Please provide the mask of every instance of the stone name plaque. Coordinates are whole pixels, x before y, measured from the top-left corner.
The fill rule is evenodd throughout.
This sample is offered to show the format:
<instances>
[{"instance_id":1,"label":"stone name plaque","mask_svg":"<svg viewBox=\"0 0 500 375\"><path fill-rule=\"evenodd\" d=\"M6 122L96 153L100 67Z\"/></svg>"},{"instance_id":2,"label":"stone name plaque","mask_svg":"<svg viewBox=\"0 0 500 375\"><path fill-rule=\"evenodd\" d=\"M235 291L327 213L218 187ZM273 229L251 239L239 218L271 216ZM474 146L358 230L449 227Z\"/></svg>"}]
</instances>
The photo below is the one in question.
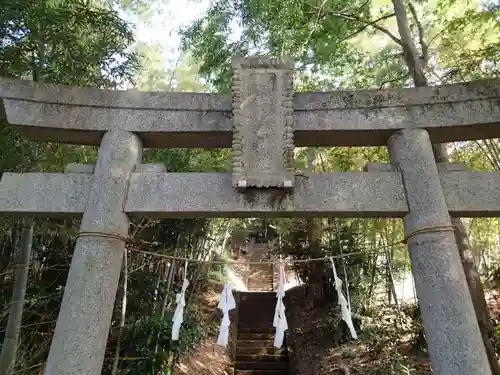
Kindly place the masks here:
<instances>
[{"instance_id":1,"label":"stone name plaque","mask_svg":"<svg viewBox=\"0 0 500 375\"><path fill-rule=\"evenodd\" d=\"M293 154L294 150L293 133L293 106L292 102L293 88L293 61L289 59L272 59L256 57L248 59L241 59L237 58L233 60L233 103L234 121L233 144L233 186L242 189L253 187L258 188L292 188L294 184L294 175Z\"/></svg>"}]
</instances>

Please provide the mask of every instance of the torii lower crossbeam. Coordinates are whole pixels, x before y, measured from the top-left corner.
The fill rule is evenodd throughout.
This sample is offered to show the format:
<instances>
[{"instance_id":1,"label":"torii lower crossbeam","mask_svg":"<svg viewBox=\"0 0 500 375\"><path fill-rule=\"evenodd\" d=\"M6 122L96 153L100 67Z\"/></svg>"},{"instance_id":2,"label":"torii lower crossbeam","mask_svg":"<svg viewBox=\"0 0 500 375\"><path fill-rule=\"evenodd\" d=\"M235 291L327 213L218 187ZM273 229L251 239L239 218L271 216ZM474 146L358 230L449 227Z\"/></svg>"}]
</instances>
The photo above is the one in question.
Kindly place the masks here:
<instances>
[{"instance_id":1,"label":"torii lower crossbeam","mask_svg":"<svg viewBox=\"0 0 500 375\"><path fill-rule=\"evenodd\" d=\"M278 190L250 191L245 194L237 192L231 185L231 173L131 173L124 212L134 216L155 217L365 217L403 217L409 212L400 173L388 171L384 172L356 172L320 173L296 177L296 186L293 192L286 194ZM88 173L37 173L17 174L5 173L0 183L0 216L33 216L42 217L81 216L84 212L94 176ZM452 170L441 170L440 177L450 215L458 217L485 217L500 216L500 172L471 172Z\"/></svg>"}]
</instances>

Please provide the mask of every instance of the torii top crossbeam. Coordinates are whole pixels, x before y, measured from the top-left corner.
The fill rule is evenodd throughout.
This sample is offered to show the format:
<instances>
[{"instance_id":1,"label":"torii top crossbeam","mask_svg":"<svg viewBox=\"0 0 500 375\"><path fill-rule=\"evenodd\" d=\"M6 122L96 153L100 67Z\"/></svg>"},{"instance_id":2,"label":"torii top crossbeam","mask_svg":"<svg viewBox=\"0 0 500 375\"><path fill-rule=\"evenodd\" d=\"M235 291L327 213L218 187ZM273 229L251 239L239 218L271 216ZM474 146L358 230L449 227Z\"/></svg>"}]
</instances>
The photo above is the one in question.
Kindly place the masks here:
<instances>
[{"instance_id":1,"label":"torii top crossbeam","mask_svg":"<svg viewBox=\"0 0 500 375\"><path fill-rule=\"evenodd\" d=\"M121 129L133 132L140 136L145 147L176 148L231 148L233 135L233 100L214 94L192 93L150 93L135 91L116 91L86 88L77 88L9 79L0 79L0 92L7 120L25 137L33 140L60 142L88 145L100 145L103 133L112 129ZM439 143L500 137L500 80L484 80L463 84L387 90L378 90L290 93L294 120L293 128L296 146L374 146L385 145L389 136L398 129L415 127L427 129L433 142Z\"/></svg>"}]
</instances>

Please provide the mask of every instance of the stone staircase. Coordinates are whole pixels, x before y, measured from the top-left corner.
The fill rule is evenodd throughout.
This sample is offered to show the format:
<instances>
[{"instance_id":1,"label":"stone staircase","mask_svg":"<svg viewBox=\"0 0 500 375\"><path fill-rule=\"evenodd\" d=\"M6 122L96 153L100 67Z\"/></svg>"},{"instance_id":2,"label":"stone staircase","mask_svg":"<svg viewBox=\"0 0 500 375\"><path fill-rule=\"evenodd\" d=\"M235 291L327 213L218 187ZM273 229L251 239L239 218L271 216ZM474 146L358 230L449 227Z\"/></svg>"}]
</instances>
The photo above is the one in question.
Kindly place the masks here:
<instances>
[{"instance_id":1,"label":"stone staircase","mask_svg":"<svg viewBox=\"0 0 500 375\"><path fill-rule=\"evenodd\" d=\"M249 274L247 278L247 287L249 292L272 292L273 290L274 279L273 270L273 264L252 264L249 270Z\"/></svg>"},{"instance_id":2,"label":"stone staircase","mask_svg":"<svg viewBox=\"0 0 500 375\"><path fill-rule=\"evenodd\" d=\"M289 359L285 344L281 349L277 349L273 346L275 330L273 326L273 320L276 301L276 294L273 292L241 292L239 297L238 318L238 323L236 336L235 349L234 375L289 375Z\"/></svg>"}]
</instances>

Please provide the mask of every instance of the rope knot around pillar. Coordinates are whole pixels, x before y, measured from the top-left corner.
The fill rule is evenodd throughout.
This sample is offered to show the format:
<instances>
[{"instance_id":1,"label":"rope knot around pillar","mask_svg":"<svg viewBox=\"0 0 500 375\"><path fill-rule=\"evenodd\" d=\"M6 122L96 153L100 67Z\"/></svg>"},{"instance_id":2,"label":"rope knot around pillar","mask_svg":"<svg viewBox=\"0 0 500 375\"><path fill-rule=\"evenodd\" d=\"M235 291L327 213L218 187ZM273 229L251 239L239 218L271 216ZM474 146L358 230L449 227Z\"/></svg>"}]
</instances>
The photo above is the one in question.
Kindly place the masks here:
<instances>
[{"instance_id":1,"label":"rope knot around pillar","mask_svg":"<svg viewBox=\"0 0 500 375\"><path fill-rule=\"evenodd\" d=\"M127 237L112 233L108 233L92 231L83 231L77 233L76 236L77 240L80 237L95 237L119 240L123 242L128 242L128 237Z\"/></svg>"},{"instance_id":2,"label":"rope knot around pillar","mask_svg":"<svg viewBox=\"0 0 500 375\"><path fill-rule=\"evenodd\" d=\"M400 242L407 245L408 240L412 237L419 234L429 233L433 233L449 231L455 232L455 227L452 225L438 225L434 226L431 226L419 228L412 231L412 232L405 236L405 238Z\"/></svg>"}]
</instances>

